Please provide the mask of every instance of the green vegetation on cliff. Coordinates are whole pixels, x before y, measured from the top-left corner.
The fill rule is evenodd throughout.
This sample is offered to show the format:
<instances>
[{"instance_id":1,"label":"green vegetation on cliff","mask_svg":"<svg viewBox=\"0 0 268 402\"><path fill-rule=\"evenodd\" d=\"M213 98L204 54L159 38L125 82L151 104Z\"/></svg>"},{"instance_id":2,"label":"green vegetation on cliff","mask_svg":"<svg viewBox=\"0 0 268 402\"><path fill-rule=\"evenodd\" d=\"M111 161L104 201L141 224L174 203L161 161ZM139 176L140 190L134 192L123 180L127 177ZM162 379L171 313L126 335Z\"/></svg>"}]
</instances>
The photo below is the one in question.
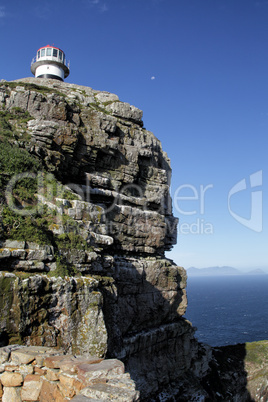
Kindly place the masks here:
<instances>
[{"instance_id":1,"label":"green vegetation on cliff","mask_svg":"<svg viewBox=\"0 0 268 402\"><path fill-rule=\"evenodd\" d=\"M5 138L2 142L0 138L0 188L2 196L0 200L0 240L4 240L9 239L13 240L33 242L42 245L53 245L56 251L56 260L57 268L53 275L59 276L74 275L76 272L72 264L67 263L60 254L60 250L80 249L84 250L89 248L88 244L79 232L79 226L77 222L62 211L60 216L62 227L65 233L59 234L53 234L51 226L56 225L58 220L57 211L57 204L54 200L58 197L68 200L74 200L78 198L74 193L67 189L50 173L44 171L40 160L34 156L25 148L21 148L18 144L9 142ZM37 194L45 196L46 200L54 205L55 209L41 203L38 204ZM12 126L6 126L12 133Z\"/></svg>"},{"instance_id":2,"label":"green vegetation on cliff","mask_svg":"<svg viewBox=\"0 0 268 402\"><path fill-rule=\"evenodd\" d=\"M4 110L0 111L0 139L7 139L11 138L15 140L19 140L23 139L25 140L29 140L29 136L27 133L27 122L32 119L28 111L25 111L18 107L13 107L11 111L12 112Z\"/></svg>"},{"instance_id":3,"label":"green vegetation on cliff","mask_svg":"<svg viewBox=\"0 0 268 402\"><path fill-rule=\"evenodd\" d=\"M0 142L0 186L2 191L6 189L4 188L13 175L15 175L27 172L28 173L37 173L42 167L40 160L35 157L29 153L26 149L22 148L15 144L5 140ZM32 191L33 182L28 179L24 179L21 183L21 187L26 187L27 191Z\"/></svg>"}]
</instances>

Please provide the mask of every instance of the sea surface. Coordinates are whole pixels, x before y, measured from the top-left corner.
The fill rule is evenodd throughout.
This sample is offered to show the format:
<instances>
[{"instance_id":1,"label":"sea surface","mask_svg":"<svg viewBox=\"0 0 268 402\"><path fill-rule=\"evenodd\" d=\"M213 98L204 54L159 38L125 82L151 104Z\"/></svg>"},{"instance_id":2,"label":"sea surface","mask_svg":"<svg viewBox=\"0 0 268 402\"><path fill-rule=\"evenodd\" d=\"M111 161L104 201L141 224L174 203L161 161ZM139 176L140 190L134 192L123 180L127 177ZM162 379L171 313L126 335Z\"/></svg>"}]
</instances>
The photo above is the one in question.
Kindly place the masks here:
<instances>
[{"instance_id":1,"label":"sea surface","mask_svg":"<svg viewBox=\"0 0 268 402\"><path fill-rule=\"evenodd\" d=\"M188 277L187 286L188 307L185 316L197 329L195 335L200 342L206 343L212 346L220 346L268 339L268 275L246 275L241 275L214 277Z\"/></svg>"}]
</instances>

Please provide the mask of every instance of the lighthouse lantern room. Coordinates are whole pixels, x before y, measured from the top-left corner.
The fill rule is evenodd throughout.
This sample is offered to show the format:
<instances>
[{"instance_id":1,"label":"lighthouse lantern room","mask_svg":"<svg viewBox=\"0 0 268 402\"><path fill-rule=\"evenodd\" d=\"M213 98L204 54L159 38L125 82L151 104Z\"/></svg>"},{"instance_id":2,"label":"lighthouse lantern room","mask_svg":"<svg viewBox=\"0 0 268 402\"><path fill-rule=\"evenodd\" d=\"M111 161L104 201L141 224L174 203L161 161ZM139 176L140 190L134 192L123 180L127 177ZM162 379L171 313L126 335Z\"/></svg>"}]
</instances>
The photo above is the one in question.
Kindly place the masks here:
<instances>
[{"instance_id":1,"label":"lighthouse lantern room","mask_svg":"<svg viewBox=\"0 0 268 402\"><path fill-rule=\"evenodd\" d=\"M50 78L59 80L63 81L69 74L69 63L67 64L64 52L60 49L54 46L47 45L47 46L39 48L36 55L32 61L31 66L31 71L35 76L37 78Z\"/></svg>"}]
</instances>

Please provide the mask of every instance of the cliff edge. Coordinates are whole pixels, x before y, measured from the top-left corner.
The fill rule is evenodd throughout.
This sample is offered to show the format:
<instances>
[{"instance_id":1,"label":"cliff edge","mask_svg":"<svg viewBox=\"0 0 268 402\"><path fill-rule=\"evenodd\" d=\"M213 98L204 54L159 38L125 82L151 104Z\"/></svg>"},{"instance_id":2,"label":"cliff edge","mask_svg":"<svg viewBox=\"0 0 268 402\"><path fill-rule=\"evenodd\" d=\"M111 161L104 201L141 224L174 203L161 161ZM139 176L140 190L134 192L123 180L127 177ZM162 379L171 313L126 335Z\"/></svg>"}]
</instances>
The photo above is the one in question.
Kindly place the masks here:
<instances>
[{"instance_id":1,"label":"cliff edge","mask_svg":"<svg viewBox=\"0 0 268 402\"><path fill-rule=\"evenodd\" d=\"M142 110L120 101L116 95L82 86L46 79L26 78L12 82L0 81L0 167L1 171L0 280L1 289L0 346L15 344L60 348L66 353L122 360L140 392L140 400L167 400L171 397L181 401L206 400L210 393L204 382L211 371L212 349L197 342L191 323L184 318L187 305L185 270L166 258L164 253L176 243L177 220L173 215L169 190L171 174L170 162L158 139L143 127Z\"/></svg>"}]
</instances>

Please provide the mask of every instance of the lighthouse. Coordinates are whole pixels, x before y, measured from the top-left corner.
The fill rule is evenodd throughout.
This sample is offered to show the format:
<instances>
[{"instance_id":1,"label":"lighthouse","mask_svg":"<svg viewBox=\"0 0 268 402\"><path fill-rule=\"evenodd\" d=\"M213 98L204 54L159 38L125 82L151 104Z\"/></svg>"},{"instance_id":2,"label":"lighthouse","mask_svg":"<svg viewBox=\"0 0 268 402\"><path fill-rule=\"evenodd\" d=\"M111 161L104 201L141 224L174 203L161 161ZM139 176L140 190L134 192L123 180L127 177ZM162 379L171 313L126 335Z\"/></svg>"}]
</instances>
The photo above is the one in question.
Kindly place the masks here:
<instances>
[{"instance_id":1,"label":"lighthouse","mask_svg":"<svg viewBox=\"0 0 268 402\"><path fill-rule=\"evenodd\" d=\"M35 76L37 78L45 78L56 79L62 81L69 75L69 62L67 65L65 54L62 50L54 46L47 45L47 46L39 48L37 51L36 57L33 58L31 65L31 71Z\"/></svg>"}]
</instances>

